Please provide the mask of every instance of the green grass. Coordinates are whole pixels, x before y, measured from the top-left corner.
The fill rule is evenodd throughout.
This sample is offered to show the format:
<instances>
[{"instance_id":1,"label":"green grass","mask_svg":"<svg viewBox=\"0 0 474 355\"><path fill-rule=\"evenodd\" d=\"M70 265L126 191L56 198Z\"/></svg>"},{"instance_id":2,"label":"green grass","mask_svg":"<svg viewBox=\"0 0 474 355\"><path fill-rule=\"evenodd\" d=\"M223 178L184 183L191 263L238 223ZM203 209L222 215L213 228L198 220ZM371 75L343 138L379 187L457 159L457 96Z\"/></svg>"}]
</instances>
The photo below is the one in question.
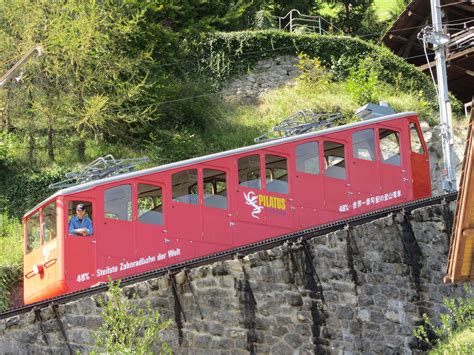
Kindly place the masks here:
<instances>
[{"instance_id":1,"label":"green grass","mask_svg":"<svg viewBox=\"0 0 474 355\"><path fill-rule=\"evenodd\" d=\"M376 12L377 18L381 21L387 20L390 16L392 10L396 7L396 0L374 0L373 6ZM332 17L337 15L338 10L341 6L332 6L324 2L320 10L320 15L324 17Z\"/></svg>"},{"instance_id":2,"label":"green grass","mask_svg":"<svg viewBox=\"0 0 474 355\"><path fill-rule=\"evenodd\" d=\"M9 218L6 213L0 216L0 311L8 308L8 303L12 286L21 282L22 278L23 245L22 236L22 225L18 220Z\"/></svg>"},{"instance_id":3,"label":"green grass","mask_svg":"<svg viewBox=\"0 0 474 355\"><path fill-rule=\"evenodd\" d=\"M373 5L376 11L377 16L381 21L386 20L389 18L390 14L390 10L392 10L395 6L396 1L394 0L375 0Z\"/></svg>"},{"instance_id":4,"label":"green grass","mask_svg":"<svg viewBox=\"0 0 474 355\"><path fill-rule=\"evenodd\" d=\"M444 342L440 344L434 349L429 353L435 355L454 354L465 355L472 354L472 349L474 349L474 328L466 328L454 334L454 335L448 342Z\"/></svg>"}]
</instances>

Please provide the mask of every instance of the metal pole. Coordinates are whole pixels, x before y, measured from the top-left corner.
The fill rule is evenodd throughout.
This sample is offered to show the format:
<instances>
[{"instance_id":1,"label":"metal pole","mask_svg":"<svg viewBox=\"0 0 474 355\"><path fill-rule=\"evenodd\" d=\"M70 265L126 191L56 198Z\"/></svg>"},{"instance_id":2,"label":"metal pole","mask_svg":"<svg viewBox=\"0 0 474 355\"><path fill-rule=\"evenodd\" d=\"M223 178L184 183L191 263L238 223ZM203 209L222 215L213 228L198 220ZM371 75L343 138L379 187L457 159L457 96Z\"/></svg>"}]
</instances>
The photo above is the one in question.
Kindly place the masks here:
<instances>
[{"instance_id":1,"label":"metal pole","mask_svg":"<svg viewBox=\"0 0 474 355\"><path fill-rule=\"evenodd\" d=\"M292 18L292 9L290 12L290 21L289 19L290 23L290 28L289 26L290 30L290 33L292 33L292 25L293 27Z\"/></svg>"},{"instance_id":2,"label":"metal pole","mask_svg":"<svg viewBox=\"0 0 474 355\"><path fill-rule=\"evenodd\" d=\"M14 64L12 68L5 73L1 78L0 76L0 87L4 85L7 81L7 80L11 79L18 69L23 65L36 53L38 57L42 56L44 51L42 46L40 45L39 45L29 50L18 62Z\"/></svg>"},{"instance_id":3,"label":"metal pole","mask_svg":"<svg viewBox=\"0 0 474 355\"><path fill-rule=\"evenodd\" d=\"M457 190L456 176L456 172L453 159L454 156L453 151L452 117L450 100L448 94L445 49L445 44L439 43L441 44L435 45L435 55L438 89L438 97L441 125L441 134L443 151L445 167L447 171L447 178L443 183L443 189L449 191L453 191ZM434 33L443 34L441 13L440 0L431 0L431 9L433 29Z\"/></svg>"},{"instance_id":4,"label":"metal pole","mask_svg":"<svg viewBox=\"0 0 474 355\"><path fill-rule=\"evenodd\" d=\"M318 16L318 21L319 31L319 35L323 34L322 33L321 22L321 18L322 17Z\"/></svg>"}]
</instances>

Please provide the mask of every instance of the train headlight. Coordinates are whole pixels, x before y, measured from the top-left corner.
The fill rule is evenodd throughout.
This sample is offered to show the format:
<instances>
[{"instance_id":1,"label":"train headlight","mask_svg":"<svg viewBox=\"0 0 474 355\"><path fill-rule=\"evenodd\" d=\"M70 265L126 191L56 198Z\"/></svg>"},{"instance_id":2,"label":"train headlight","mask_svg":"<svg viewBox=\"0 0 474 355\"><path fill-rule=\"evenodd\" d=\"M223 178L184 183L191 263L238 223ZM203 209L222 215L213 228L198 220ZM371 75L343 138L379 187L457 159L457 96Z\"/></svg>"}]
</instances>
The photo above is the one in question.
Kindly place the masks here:
<instances>
[{"instance_id":1,"label":"train headlight","mask_svg":"<svg viewBox=\"0 0 474 355\"><path fill-rule=\"evenodd\" d=\"M44 271L44 266L40 264L36 265L34 265L33 268L33 273L36 274L42 274Z\"/></svg>"}]
</instances>

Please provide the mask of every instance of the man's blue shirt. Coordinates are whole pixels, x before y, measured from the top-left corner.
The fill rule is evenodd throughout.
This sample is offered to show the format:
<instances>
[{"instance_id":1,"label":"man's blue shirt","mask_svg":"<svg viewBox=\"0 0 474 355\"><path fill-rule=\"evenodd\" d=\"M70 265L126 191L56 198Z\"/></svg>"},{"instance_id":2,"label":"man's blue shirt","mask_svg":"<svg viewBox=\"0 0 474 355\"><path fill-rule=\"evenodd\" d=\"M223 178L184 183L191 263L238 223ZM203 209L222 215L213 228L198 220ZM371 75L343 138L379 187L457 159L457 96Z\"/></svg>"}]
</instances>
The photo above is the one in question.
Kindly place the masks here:
<instances>
[{"instance_id":1,"label":"man's blue shirt","mask_svg":"<svg viewBox=\"0 0 474 355\"><path fill-rule=\"evenodd\" d=\"M89 235L93 235L93 227L91 219L88 217L84 217L81 221L77 216L73 216L70 221L69 224L69 234L76 234L74 230L82 228L87 228L88 232L89 230Z\"/></svg>"}]
</instances>

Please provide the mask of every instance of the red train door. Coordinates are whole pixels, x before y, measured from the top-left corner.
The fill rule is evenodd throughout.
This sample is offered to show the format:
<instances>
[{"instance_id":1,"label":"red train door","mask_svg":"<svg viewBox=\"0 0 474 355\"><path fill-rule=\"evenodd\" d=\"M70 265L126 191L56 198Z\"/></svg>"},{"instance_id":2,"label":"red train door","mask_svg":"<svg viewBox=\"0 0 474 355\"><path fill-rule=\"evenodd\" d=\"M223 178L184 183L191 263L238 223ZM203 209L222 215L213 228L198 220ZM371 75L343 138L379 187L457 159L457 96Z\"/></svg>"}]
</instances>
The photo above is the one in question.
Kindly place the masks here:
<instances>
[{"instance_id":1,"label":"red train door","mask_svg":"<svg viewBox=\"0 0 474 355\"><path fill-rule=\"evenodd\" d=\"M269 228L278 227L289 229L293 227L293 199L291 199L292 191L289 176L288 161L288 157L279 153L265 153L265 182L263 195L259 198L259 202L266 210L266 222Z\"/></svg>"},{"instance_id":2,"label":"red train door","mask_svg":"<svg viewBox=\"0 0 474 355\"><path fill-rule=\"evenodd\" d=\"M312 141L296 145L295 150L296 169L295 176L295 182L293 186L292 193L296 206L296 219L299 226L303 228L318 225L321 220L321 212L324 208L323 180L320 161L320 143L316 141Z\"/></svg>"},{"instance_id":3,"label":"red train door","mask_svg":"<svg viewBox=\"0 0 474 355\"><path fill-rule=\"evenodd\" d=\"M231 227L233 223L229 197L229 175L227 169L206 165L202 170L201 176L203 196L202 205L202 226L204 242L208 244L211 250L217 250L218 245L223 245L228 246L232 245L232 232Z\"/></svg>"},{"instance_id":4,"label":"red train door","mask_svg":"<svg viewBox=\"0 0 474 355\"><path fill-rule=\"evenodd\" d=\"M335 140L325 140L323 143L323 150L324 176L323 180L325 209L324 210L323 222L345 218L351 212L352 194L348 177L347 160L347 153L345 141Z\"/></svg>"},{"instance_id":5,"label":"red train door","mask_svg":"<svg viewBox=\"0 0 474 355\"><path fill-rule=\"evenodd\" d=\"M171 175L172 187L171 185L172 194L170 202L171 206L170 212L169 229L169 234L171 238L179 240L194 241L203 241L201 221L201 208L199 202L198 169L194 168L176 172ZM186 253L192 252L189 249Z\"/></svg>"},{"instance_id":6,"label":"red train door","mask_svg":"<svg viewBox=\"0 0 474 355\"><path fill-rule=\"evenodd\" d=\"M376 196L381 195L380 180L380 168L377 158L375 140L375 130L372 128L364 128L352 133L352 153L350 159L350 180L352 196L350 208L356 213L363 213L370 210L371 201L375 201Z\"/></svg>"},{"instance_id":7,"label":"red train door","mask_svg":"<svg viewBox=\"0 0 474 355\"><path fill-rule=\"evenodd\" d=\"M427 197L431 195L431 189L430 172L428 151L425 143L418 123L414 122L409 122L410 140L410 156L413 185L413 199Z\"/></svg>"},{"instance_id":8,"label":"red train door","mask_svg":"<svg viewBox=\"0 0 474 355\"><path fill-rule=\"evenodd\" d=\"M137 198L137 213L135 226L136 232L135 231L137 252L139 257L156 256L159 252L163 253L165 248L166 228L165 230L164 198L163 191L165 190L163 184L151 180L139 179L136 184Z\"/></svg>"},{"instance_id":9,"label":"red train door","mask_svg":"<svg viewBox=\"0 0 474 355\"><path fill-rule=\"evenodd\" d=\"M65 232L64 230L65 240L64 246L65 250L65 259L66 261L65 276L71 291L79 289L91 284L97 283L94 279L96 275L96 244L98 232L97 225L97 214L95 201L89 199L85 200L79 197L69 200L65 200L63 207ZM85 207L85 217L92 219L93 232L88 235L82 235L72 232L69 223L76 213L76 206L82 203Z\"/></svg>"},{"instance_id":10,"label":"red train door","mask_svg":"<svg viewBox=\"0 0 474 355\"><path fill-rule=\"evenodd\" d=\"M136 205L136 197L132 192L132 184L128 183L113 186L104 190L103 219L103 224L101 227L101 237L99 241L98 251L104 267L119 265L120 261L131 260L136 257L136 248L133 218L134 205Z\"/></svg>"},{"instance_id":11,"label":"red train door","mask_svg":"<svg viewBox=\"0 0 474 355\"><path fill-rule=\"evenodd\" d=\"M264 196L262 188L264 175L261 160L263 157L258 154L253 154L241 157L235 162L237 173L236 179L237 183L235 196L236 216L232 230L234 245L244 245L258 240L267 238L269 233L266 227L266 216L267 212L265 206L262 205L262 200Z\"/></svg>"},{"instance_id":12,"label":"red train door","mask_svg":"<svg viewBox=\"0 0 474 355\"><path fill-rule=\"evenodd\" d=\"M380 195L375 197L371 204L374 208L381 207L386 204L385 200L389 200L392 205L395 199L396 203L407 199L407 186L409 183L408 173L404 154L407 153L402 148L402 136L399 129L386 126L380 126L378 130L378 142L380 158L380 174L381 190Z\"/></svg>"}]
</instances>

